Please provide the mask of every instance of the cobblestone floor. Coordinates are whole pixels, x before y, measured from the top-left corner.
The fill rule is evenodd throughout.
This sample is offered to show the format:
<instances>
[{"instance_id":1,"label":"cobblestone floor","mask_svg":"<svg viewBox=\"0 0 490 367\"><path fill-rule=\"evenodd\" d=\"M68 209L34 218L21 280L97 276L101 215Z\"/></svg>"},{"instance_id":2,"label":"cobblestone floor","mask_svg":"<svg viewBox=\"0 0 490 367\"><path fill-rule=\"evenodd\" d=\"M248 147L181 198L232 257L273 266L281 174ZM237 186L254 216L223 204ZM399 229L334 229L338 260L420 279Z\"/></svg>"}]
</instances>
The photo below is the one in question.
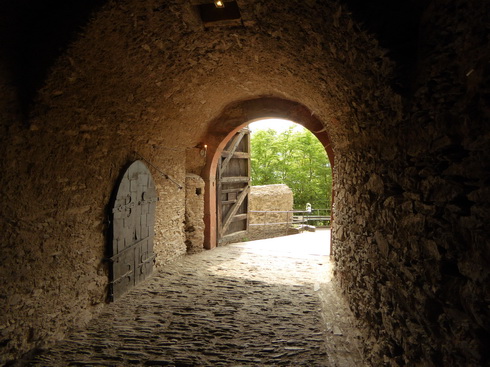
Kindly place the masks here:
<instances>
[{"instance_id":1,"label":"cobblestone floor","mask_svg":"<svg viewBox=\"0 0 490 367\"><path fill-rule=\"evenodd\" d=\"M70 337L18 364L22 366L268 366L321 366L356 367L363 366L357 347L358 339L356 331L351 325L350 315L331 280L331 265L326 251L329 234L324 231L230 245L183 258L159 271L141 285L110 305L84 329L74 332Z\"/></svg>"}]
</instances>

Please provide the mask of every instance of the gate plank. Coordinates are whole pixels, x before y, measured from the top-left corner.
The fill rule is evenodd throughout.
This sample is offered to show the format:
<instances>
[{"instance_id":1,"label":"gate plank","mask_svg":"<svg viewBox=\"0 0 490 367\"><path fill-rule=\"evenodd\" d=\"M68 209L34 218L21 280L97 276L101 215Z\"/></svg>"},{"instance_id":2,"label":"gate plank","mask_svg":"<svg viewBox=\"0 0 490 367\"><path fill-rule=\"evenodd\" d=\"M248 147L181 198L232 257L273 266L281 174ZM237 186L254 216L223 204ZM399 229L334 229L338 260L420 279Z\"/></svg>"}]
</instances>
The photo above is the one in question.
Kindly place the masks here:
<instances>
[{"instance_id":1,"label":"gate plank","mask_svg":"<svg viewBox=\"0 0 490 367\"><path fill-rule=\"evenodd\" d=\"M237 199L237 201L227 214L223 222L222 233L226 232L226 231L228 227L231 223L234 215L235 215L243 201L248 195L250 190L250 186L247 186L240 194Z\"/></svg>"},{"instance_id":2,"label":"gate plank","mask_svg":"<svg viewBox=\"0 0 490 367\"><path fill-rule=\"evenodd\" d=\"M250 180L251 179L247 176L234 176L230 177L222 177L222 180L220 180L224 183L232 183L249 182Z\"/></svg>"},{"instance_id":3,"label":"gate plank","mask_svg":"<svg viewBox=\"0 0 490 367\"><path fill-rule=\"evenodd\" d=\"M230 148L228 151L228 155L222 163L221 166L221 170L223 173L226 169L238 146L246 132L247 131L241 130L238 135L235 136L233 140Z\"/></svg>"}]
</instances>

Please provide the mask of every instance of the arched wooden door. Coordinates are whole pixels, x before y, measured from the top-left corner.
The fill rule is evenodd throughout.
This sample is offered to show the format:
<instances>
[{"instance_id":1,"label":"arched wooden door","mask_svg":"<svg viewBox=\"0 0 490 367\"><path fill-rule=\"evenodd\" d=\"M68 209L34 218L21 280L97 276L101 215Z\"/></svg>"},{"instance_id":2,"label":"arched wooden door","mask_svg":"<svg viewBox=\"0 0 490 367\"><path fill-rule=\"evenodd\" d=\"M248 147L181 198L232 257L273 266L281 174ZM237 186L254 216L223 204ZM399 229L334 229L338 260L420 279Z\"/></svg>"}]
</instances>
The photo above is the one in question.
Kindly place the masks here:
<instances>
[{"instance_id":1,"label":"arched wooden door","mask_svg":"<svg viewBox=\"0 0 490 367\"><path fill-rule=\"evenodd\" d=\"M155 257L153 249L155 214L155 209L158 198L154 183L151 174L145 164L141 161L135 161L125 172L118 188L113 209L112 232L112 249L110 260L111 264L110 271L110 299L114 300L144 279L152 272Z\"/></svg>"}]
</instances>

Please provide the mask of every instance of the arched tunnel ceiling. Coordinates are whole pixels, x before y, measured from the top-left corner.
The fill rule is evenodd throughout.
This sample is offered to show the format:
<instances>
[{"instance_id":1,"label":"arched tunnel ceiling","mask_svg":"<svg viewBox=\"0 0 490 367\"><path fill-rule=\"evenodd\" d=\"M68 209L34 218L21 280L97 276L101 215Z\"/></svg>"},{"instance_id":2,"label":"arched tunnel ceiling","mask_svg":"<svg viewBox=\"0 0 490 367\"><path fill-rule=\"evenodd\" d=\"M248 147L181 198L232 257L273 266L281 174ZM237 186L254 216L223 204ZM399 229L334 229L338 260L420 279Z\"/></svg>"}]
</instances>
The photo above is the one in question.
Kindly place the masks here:
<instances>
[{"instance_id":1,"label":"arched tunnel ceiling","mask_svg":"<svg viewBox=\"0 0 490 367\"><path fill-rule=\"evenodd\" d=\"M488 4L480 0L432 1L424 11L417 1L293 0L238 0L244 25L204 28L194 6L202 0L139 0L74 2L6 0L0 13L0 39L7 52L0 53L0 149L2 168L0 227L4 234L2 278L5 289L23 303L9 327L15 334L11 342L0 342L12 350L20 346L26 351L38 342L57 338L73 324L90 317L103 300L107 279L100 265L105 249L106 208L120 169L139 153L165 172L156 181L165 204L158 208L158 261L163 262L185 252L185 193L165 178L165 174L183 184L188 173L204 176L202 167L210 161L196 147L212 134L225 134L247 118L246 101L266 102L274 99L299 105L327 130L335 153L335 198L333 234L337 272L353 308L372 330L366 340L382 344L374 349L381 362L388 357L414 364L435 358L434 364L466 365L457 355L476 361L488 340L482 320L488 320L488 312L480 307L488 292L488 252L482 245L488 237L488 116ZM415 48L419 18L422 27L416 55ZM23 110L28 124L22 126L18 110ZM462 287L456 291L451 280L457 277ZM461 315L460 300L465 300L466 314ZM11 277L13 268L22 276ZM402 357L399 346L407 346ZM260 113L268 114L269 104Z\"/></svg>"},{"instance_id":2,"label":"arched tunnel ceiling","mask_svg":"<svg viewBox=\"0 0 490 367\"><path fill-rule=\"evenodd\" d=\"M104 0L92 0L84 1L76 0L66 1L54 0L39 2L27 0L13 1L3 3L3 28L0 32L0 37L9 52L4 52L4 62L10 70L11 78L17 89L21 108L25 113L38 90L44 83L49 71L59 57L79 35L92 17L97 18L96 13L108 2ZM397 70L404 72L393 76L392 86L400 93L407 88L409 81L401 79L398 75L407 75L406 70L411 68L415 53L415 46L417 35L417 25L420 12L420 1L411 0L396 2L377 0L368 2L355 0L344 0L338 4L334 2L333 8L342 7L353 13L353 19L364 29L375 34L381 45L388 50L388 55L397 62ZM252 20L251 24L255 23L254 31L263 32L265 23L279 19L285 14L289 15L285 21L303 24L305 19L312 20L313 27L319 24L321 13L302 13L301 8L302 4L316 8L321 2L312 0L298 4L290 3L282 5L278 12L258 1L238 1L239 6ZM145 4L156 13L173 13L174 17L189 21L188 12L189 2L150 1ZM109 4L106 8L118 8L117 4ZM114 27L113 32L119 31ZM253 21L258 20L258 24Z\"/></svg>"},{"instance_id":3,"label":"arched tunnel ceiling","mask_svg":"<svg viewBox=\"0 0 490 367\"><path fill-rule=\"evenodd\" d=\"M379 0L368 6L353 0L338 2L301 1L284 3L280 1L238 1L243 19L241 26L204 28L195 6L204 1L132 1L113 3L100 0L62 2L54 0L31 7L29 0L5 3L7 18L1 38L8 41L5 64L17 89L19 106L25 116L30 115L29 124L35 123L35 117L45 115L55 129L70 129L67 120L81 124L102 113L111 116L105 127L107 137L116 132L131 136L136 145L150 142L170 146L177 141L193 146L206 137L208 125L228 105L237 101L271 96L299 102L316 114L329 131L333 146L341 147L356 140L365 140L388 133L385 127L379 126L379 118L368 109L387 111L384 119L394 126L399 119L400 103L399 93L409 85L396 76L397 70L411 68L411 61L400 50L410 54L414 47L399 46L414 43L419 9L409 0L396 7ZM379 133L365 132L370 129L377 129Z\"/></svg>"},{"instance_id":4,"label":"arched tunnel ceiling","mask_svg":"<svg viewBox=\"0 0 490 367\"><path fill-rule=\"evenodd\" d=\"M50 69L56 60L77 37L87 23L92 13L96 11L107 0L89 0L85 1L75 0L52 0L42 1L20 0L10 0L2 2L0 16L0 40L3 50L2 54L6 60L2 60L10 71L13 84L17 87L22 110L27 110L36 92L42 85Z\"/></svg>"}]
</instances>

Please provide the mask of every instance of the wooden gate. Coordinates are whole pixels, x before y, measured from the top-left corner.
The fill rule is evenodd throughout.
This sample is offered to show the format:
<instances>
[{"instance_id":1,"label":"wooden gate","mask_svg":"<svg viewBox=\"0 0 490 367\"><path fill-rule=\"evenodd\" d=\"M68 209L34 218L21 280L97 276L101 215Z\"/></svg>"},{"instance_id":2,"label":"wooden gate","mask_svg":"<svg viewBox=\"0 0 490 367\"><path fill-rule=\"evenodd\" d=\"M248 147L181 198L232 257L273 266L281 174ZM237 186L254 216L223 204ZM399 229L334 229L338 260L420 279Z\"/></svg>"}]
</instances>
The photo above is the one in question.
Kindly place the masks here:
<instances>
[{"instance_id":1,"label":"wooden gate","mask_svg":"<svg viewBox=\"0 0 490 367\"><path fill-rule=\"evenodd\" d=\"M126 171L119 185L112 212L113 216L112 225L112 239L109 298L114 300L121 296L124 292L131 288L147 277L152 272L155 256L153 250L155 211L156 203L158 199L154 183L150 172L142 161L135 161Z\"/></svg>"},{"instance_id":2,"label":"wooden gate","mask_svg":"<svg viewBox=\"0 0 490 367\"><path fill-rule=\"evenodd\" d=\"M248 200L250 189L250 131L247 129L242 129L229 142L222 153L217 170L217 217L218 243L226 243L233 237L235 237L248 232L249 214L249 207Z\"/></svg>"}]
</instances>

